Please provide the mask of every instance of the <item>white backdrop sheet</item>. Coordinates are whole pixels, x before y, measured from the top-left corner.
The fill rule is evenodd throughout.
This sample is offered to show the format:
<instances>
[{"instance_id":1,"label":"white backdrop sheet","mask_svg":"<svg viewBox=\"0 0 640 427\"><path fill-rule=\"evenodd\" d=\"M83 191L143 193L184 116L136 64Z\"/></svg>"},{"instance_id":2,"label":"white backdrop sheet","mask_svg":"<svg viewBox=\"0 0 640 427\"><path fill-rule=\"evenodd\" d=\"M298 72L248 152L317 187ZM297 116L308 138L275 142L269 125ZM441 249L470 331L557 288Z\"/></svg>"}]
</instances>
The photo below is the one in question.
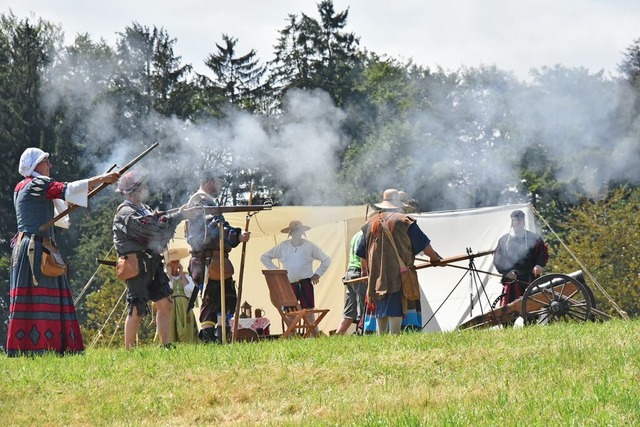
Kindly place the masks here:
<instances>
[{"instance_id":1,"label":"white backdrop sheet","mask_svg":"<svg viewBox=\"0 0 640 427\"><path fill-rule=\"evenodd\" d=\"M491 304L500 295L502 288L499 277L484 273L472 274L465 270L451 267L430 267L418 270L422 296L421 300L422 320L424 331L447 331L455 329L459 324L482 313L486 313ZM466 255L466 249L471 248L473 254L495 249L499 238L510 230L510 213L517 208L525 212L527 229L535 232L535 223L532 207L528 204L505 206L432 213L413 214L421 228L431 239L433 248L444 258ZM493 255L473 258L476 270L498 274L492 263ZM469 259L453 263L458 266L470 267Z\"/></svg>"}]
</instances>

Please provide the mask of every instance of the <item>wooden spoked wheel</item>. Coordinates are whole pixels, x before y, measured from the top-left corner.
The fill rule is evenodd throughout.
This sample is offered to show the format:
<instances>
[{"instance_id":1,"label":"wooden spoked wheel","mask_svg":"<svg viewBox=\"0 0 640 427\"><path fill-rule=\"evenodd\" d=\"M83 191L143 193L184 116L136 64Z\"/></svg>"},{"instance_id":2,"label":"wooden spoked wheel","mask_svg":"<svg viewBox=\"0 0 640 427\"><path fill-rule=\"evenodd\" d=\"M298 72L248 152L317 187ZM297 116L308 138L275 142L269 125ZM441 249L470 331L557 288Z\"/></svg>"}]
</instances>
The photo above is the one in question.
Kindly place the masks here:
<instances>
[{"instance_id":1,"label":"wooden spoked wheel","mask_svg":"<svg viewBox=\"0 0 640 427\"><path fill-rule=\"evenodd\" d=\"M546 324L560 321L571 322L584 322L589 320L591 311L594 304L593 295L587 286L570 276L562 274L547 274L536 279L528 286L522 298L521 314L527 324Z\"/></svg>"}]
</instances>

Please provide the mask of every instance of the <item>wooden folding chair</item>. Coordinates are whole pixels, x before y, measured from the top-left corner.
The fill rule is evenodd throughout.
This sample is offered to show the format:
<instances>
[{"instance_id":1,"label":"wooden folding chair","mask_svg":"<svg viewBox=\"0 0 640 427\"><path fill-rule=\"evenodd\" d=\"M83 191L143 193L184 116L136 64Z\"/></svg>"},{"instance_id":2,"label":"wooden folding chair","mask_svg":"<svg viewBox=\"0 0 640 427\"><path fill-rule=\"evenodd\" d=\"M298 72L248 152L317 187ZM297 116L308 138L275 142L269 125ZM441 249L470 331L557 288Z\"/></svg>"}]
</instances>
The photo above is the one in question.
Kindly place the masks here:
<instances>
[{"instance_id":1,"label":"wooden folding chair","mask_svg":"<svg viewBox=\"0 0 640 427\"><path fill-rule=\"evenodd\" d=\"M319 323L326 315L330 309L305 309L301 308L289 281L287 274L287 270L262 270L269 289L271 302L278 311L284 324L283 333L284 338L299 336L305 338L311 336L317 337L318 333L316 330ZM313 315L318 315L314 320L312 319Z\"/></svg>"}]
</instances>

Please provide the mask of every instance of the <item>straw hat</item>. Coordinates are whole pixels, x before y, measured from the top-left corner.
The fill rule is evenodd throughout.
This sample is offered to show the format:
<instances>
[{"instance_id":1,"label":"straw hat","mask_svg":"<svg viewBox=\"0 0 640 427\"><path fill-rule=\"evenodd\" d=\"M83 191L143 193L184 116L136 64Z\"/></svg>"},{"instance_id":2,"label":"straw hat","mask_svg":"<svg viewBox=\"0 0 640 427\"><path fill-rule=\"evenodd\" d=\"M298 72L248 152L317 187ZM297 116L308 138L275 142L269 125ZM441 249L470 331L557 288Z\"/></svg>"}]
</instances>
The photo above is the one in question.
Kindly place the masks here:
<instances>
[{"instance_id":1,"label":"straw hat","mask_svg":"<svg viewBox=\"0 0 640 427\"><path fill-rule=\"evenodd\" d=\"M386 189L383 194L383 201L374 205L381 209L394 209L403 208L404 206L400 199L399 195L398 190L394 189Z\"/></svg>"},{"instance_id":2,"label":"straw hat","mask_svg":"<svg viewBox=\"0 0 640 427\"><path fill-rule=\"evenodd\" d=\"M172 261L184 259L190 255L189 249L182 247L178 247L176 248L171 248L164 252L164 257L166 262L168 263Z\"/></svg>"},{"instance_id":3,"label":"straw hat","mask_svg":"<svg viewBox=\"0 0 640 427\"><path fill-rule=\"evenodd\" d=\"M299 220L294 220L289 223L289 226L281 230L282 233L289 234L292 230L296 230L307 231L311 229L310 227L303 225L303 223Z\"/></svg>"}]
</instances>

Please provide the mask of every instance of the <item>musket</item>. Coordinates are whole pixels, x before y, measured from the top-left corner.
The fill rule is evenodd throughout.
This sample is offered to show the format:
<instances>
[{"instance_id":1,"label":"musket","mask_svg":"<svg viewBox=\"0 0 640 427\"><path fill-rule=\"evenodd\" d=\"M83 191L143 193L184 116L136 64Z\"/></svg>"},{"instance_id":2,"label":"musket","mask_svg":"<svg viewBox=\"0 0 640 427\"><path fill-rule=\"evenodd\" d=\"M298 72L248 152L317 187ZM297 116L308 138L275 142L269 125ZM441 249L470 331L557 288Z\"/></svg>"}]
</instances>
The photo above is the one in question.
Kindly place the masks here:
<instances>
[{"instance_id":1,"label":"musket","mask_svg":"<svg viewBox=\"0 0 640 427\"><path fill-rule=\"evenodd\" d=\"M272 204L265 204L263 205L248 205L226 206L196 206L182 210L184 213L194 211L201 212L205 214L219 214L239 212L250 212L266 210L272 210ZM181 208L176 208L158 212L159 215L164 215L176 212Z\"/></svg>"},{"instance_id":2,"label":"musket","mask_svg":"<svg viewBox=\"0 0 640 427\"><path fill-rule=\"evenodd\" d=\"M460 255L442 259L436 263L426 262L422 264L414 265L413 268L417 270L420 269L437 266L445 266L448 264L473 258L480 257L492 254L496 251L494 250L489 250L487 251L479 252L474 254L470 254ZM342 283L347 284L355 283L368 280L368 276L362 276L362 277L349 280Z\"/></svg>"},{"instance_id":3,"label":"musket","mask_svg":"<svg viewBox=\"0 0 640 427\"><path fill-rule=\"evenodd\" d=\"M425 268L436 266L442 266L443 264L447 264L459 261L467 260L472 258L481 257L493 254L496 250L489 250L481 252L455 256L447 258L442 259L437 263L433 264L430 262L426 262L422 264L415 266L416 269L420 269Z\"/></svg>"},{"instance_id":4,"label":"musket","mask_svg":"<svg viewBox=\"0 0 640 427\"><path fill-rule=\"evenodd\" d=\"M39 232L44 232L52 226L59 220L65 216L79 207L79 205L73 204L69 204L68 208L61 212L51 220L44 224L39 227ZM117 171L122 174L133 166L159 145L160 143L156 142L148 148L135 158L124 166ZM111 184L106 183L102 182L88 193L87 197L90 198ZM115 165L108 170L111 171Z\"/></svg>"}]
</instances>

